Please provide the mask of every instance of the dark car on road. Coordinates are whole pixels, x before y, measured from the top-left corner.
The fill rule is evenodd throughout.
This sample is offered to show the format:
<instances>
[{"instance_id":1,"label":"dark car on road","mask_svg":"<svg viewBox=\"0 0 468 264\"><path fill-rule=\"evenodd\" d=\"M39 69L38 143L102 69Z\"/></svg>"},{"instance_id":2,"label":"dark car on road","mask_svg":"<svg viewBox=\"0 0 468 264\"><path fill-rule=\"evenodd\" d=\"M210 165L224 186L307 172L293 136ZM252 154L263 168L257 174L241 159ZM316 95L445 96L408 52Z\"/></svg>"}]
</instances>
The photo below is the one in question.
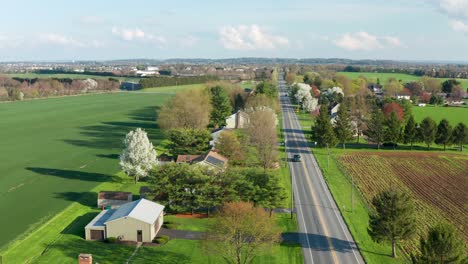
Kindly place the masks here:
<instances>
[{"instance_id":1,"label":"dark car on road","mask_svg":"<svg viewBox=\"0 0 468 264\"><path fill-rule=\"evenodd\" d=\"M297 154L293 156L292 161L295 162L300 162L301 160L301 156Z\"/></svg>"}]
</instances>

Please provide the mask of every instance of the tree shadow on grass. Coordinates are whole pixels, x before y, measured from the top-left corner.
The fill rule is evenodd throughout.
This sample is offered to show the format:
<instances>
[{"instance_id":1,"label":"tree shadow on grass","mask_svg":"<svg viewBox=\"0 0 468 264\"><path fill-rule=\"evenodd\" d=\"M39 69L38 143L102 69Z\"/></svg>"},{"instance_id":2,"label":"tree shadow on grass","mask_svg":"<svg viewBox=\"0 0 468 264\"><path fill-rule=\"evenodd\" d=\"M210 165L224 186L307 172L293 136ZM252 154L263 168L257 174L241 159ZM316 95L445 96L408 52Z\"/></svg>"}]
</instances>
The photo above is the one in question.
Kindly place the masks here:
<instances>
[{"instance_id":1,"label":"tree shadow on grass","mask_svg":"<svg viewBox=\"0 0 468 264\"><path fill-rule=\"evenodd\" d=\"M84 139L63 139L64 142L77 146L99 149L121 149L123 146L123 140L128 132L137 128L143 128L147 133L149 138L154 144L164 139L164 137L156 121L158 114L157 112L159 108L155 107L146 107L132 112L127 115L131 120L121 121L104 121L97 125L84 126L80 127L80 133Z\"/></svg>"},{"instance_id":2,"label":"tree shadow on grass","mask_svg":"<svg viewBox=\"0 0 468 264\"><path fill-rule=\"evenodd\" d=\"M27 170L43 175L52 176L58 177L66 179L86 181L95 182L112 182L116 181L115 177L109 175L98 173L69 170L57 169L48 168L34 167L26 167Z\"/></svg>"},{"instance_id":3,"label":"tree shadow on grass","mask_svg":"<svg viewBox=\"0 0 468 264\"><path fill-rule=\"evenodd\" d=\"M100 213L98 212L89 212L85 214L78 217L66 227L61 231L61 234L69 234L78 236L82 238L85 238L85 231L84 229L87 224L95 217Z\"/></svg>"},{"instance_id":4,"label":"tree shadow on grass","mask_svg":"<svg viewBox=\"0 0 468 264\"><path fill-rule=\"evenodd\" d=\"M119 159L120 155L118 154L98 154L95 156L102 158L115 159Z\"/></svg>"},{"instance_id":5,"label":"tree shadow on grass","mask_svg":"<svg viewBox=\"0 0 468 264\"><path fill-rule=\"evenodd\" d=\"M93 192L61 192L59 193L55 193L55 198L74 202L78 202L84 206L88 206L93 208L97 208L97 193Z\"/></svg>"}]
</instances>

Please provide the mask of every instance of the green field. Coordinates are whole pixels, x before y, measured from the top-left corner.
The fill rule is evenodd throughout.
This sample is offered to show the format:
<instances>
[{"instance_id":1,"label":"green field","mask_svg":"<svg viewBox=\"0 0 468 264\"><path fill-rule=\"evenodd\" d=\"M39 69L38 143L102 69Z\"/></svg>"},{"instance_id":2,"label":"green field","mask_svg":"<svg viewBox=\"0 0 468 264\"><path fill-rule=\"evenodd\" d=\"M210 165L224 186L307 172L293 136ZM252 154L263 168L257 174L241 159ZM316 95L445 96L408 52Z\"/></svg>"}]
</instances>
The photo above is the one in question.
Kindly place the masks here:
<instances>
[{"instance_id":1,"label":"green field","mask_svg":"<svg viewBox=\"0 0 468 264\"><path fill-rule=\"evenodd\" d=\"M51 78L60 78L81 79L89 79L87 78L96 79L105 79L112 78L120 80L133 81L137 81L141 78L134 77L136 78L125 77L111 76L104 76L90 75L77 73L75 74L72 73L68 74L50 74L28 73L22 73L4 74L0 73L0 75L5 75L10 77L29 78L44 78L42 79Z\"/></svg>"},{"instance_id":2,"label":"green field","mask_svg":"<svg viewBox=\"0 0 468 264\"><path fill-rule=\"evenodd\" d=\"M417 122L421 122L425 117L430 117L436 121L437 123L444 118L448 120L453 127L458 123L462 122L468 125L468 107L444 107L436 106L436 107L427 105L429 106L424 107L420 107L414 106L412 109L414 115Z\"/></svg>"},{"instance_id":3,"label":"green field","mask_svg":"<svg viewBox=\"0 0 468 264\"><path fill-rule=\"evenodd\" d=\"M352 79L356 79L360 76L364 76L367 78L379 78L381 84L385 84L386 81L390 78L397 78L395 79L400 80L405 83L407 82L419 80L421 77L413 75L397 73L385 73L365 72L337 72L337 74L341 74L346 76ZM468 88L468 79L458 79L462 84L463 88ZM448 79L446 78L440 78L441 83L442 82Z\"/></svg>"},{"instance_id":4,"label":"green field","mask_svg":"<svg viewBox=\"0 0 468 264\"><path fill-rule=\"evenodd\" d=\"M168 89L161 88L160 93L123 93L55 98L9 103L0 103L0 138L0 158L1 162L0 171L0 210L3 212L0 217L0 224L9 227L1 231L0 248L24 232L34 230L43 223L61 211L73 201L89 196L95 198L95 193L90 193L91 189L101 183L113 180L113 176L119 169L117 159L122 147L122 140L127 132L137 127L144 128L156 146L163 138L155 123L156 107L173 95ZM176 89L188 88L180 86Z\"/></svg>"}]
</instances>

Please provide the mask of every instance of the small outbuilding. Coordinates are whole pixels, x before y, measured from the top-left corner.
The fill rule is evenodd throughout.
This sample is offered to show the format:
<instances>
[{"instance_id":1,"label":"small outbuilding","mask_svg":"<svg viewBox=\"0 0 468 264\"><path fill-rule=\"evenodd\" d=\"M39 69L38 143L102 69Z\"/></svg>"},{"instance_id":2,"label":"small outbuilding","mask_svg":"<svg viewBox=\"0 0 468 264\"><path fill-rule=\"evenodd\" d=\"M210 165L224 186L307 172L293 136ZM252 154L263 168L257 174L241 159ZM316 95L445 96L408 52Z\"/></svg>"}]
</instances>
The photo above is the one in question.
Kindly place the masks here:
<instances>
[{"instance_id":1,"label":"small outbuilding","mask_svg":"<svg viewBox=\"0 0 468 264\"><path fill-rule=\"evenodd\" d=\"M97 204L98 208L112 209L116 208L133 200L133 197L131 192L109 191L102 191L98 193L98 195Z\"/></svg>"},{"instance_id":2,"label":"small outbuilding","mask_svg":"<svg viewBox=\"0 0 468 264\"><path fill-rule=\"evenodd\" d=\"M159 231L163 223L163 214L164 206L154 202L144 199L141 199L125 204L116 209L104 210L91 221L85 228L85 236L86 240L103 240L110 237L114 237L123 241L146 242L151 242Z\"/></svg>"}]
</instances>

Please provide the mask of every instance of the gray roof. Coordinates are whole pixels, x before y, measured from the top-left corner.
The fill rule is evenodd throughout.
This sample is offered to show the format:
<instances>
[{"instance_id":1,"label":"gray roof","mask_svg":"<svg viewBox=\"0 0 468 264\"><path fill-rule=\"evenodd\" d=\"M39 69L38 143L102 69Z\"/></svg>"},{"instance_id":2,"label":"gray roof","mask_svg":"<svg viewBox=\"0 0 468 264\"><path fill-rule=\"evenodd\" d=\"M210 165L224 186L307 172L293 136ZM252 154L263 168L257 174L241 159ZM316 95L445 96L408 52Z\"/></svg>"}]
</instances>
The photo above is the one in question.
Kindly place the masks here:
<instances>
[{"instance_id":1,"label":"gray roof","mask_svg":"<svg viewBox=\"0 0 468 264\"><path fill-rule=\"evenodd\" d=\"M116 209L114 213L107 219L106 223L115 220L125 217L130 217L144 222L149 224L153 224L159 216L164 209L164 206L154 202L144 199L140 199L126 204L125 204Z\"/></svg>"},{"instance_id":2,"label":"gray roof","mask_svg":"<svg viewBox=\"0 0 468 264\"><path fill-rule=\"evenodd\" d=\"M105 225L105 223L115 211L115 209L111 209L109 210L104 210L99 213L86 227L86 228L93 227L104 227Z\"/></svg>"}]
</instances>

